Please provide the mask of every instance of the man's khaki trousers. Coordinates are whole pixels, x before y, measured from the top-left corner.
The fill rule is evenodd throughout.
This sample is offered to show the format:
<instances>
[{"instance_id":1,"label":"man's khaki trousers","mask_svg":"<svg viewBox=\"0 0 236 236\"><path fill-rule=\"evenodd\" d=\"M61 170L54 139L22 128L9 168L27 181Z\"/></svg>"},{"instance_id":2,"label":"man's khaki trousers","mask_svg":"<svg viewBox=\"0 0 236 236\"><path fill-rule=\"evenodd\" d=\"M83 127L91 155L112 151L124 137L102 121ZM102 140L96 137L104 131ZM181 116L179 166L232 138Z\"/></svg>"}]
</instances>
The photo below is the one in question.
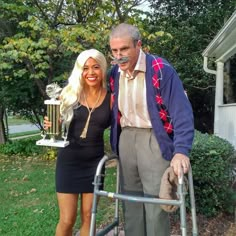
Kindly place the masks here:
<instances>
[{"instance_id":1,"label":"man's khaki trousers","mask_svg":"<svg viewBox=\"0 0 236 236\"><path fill-rule=\"evenodd\" d=\"M160 187L161 177L169 165L169 162L162 158L161 152L157 141L152 129L132 128L128 127L122 129L119 144L119 156L121 167L121 190L123 194L143 196L158 197ZM127 201L123 201L123 205L125 224L125 236L169 236L170 234L169 218L168 214L162 210L158 204L142 203L138 203Z\"/></svg>"}]
</instances>

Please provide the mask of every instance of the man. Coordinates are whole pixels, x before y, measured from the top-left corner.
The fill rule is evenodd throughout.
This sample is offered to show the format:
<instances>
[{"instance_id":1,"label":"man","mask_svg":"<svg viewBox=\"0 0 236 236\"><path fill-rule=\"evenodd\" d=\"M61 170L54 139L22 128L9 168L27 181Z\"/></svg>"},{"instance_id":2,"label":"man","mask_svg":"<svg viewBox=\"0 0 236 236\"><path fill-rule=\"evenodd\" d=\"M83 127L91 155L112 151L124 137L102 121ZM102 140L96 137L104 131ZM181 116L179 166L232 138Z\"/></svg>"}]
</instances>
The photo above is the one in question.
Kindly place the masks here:
<instances>
[{"instance_id":1,"label":"man","mask_svg":"<svg viewBox=\"0 0 236 236\"><path fill-rule=\"evenodd\" d=\"M121 167L121 187L122 193L130 195L157 197L159 193L161 178L163 174L169 165L173 167L175 174L179 175L182 168L186 174L190 168L189 154L192 144L194 134L193 115L191 106L187 98L183 88L182 83L173 67L164 59L150 54L145 54L142 50L141 36L137 28L128 24L122 23L113 29L110 35L110 46L114 59L113 63L118 64L112 68L110 78L110 86L113 98L113 117L111 131L111 142L113 150L119 155ZM128 236L166 236L170 235L170 231L168 214L162 210L158 204L150 204L136 203L124 201L125 233Z\"/></svg>"}]
</instances>

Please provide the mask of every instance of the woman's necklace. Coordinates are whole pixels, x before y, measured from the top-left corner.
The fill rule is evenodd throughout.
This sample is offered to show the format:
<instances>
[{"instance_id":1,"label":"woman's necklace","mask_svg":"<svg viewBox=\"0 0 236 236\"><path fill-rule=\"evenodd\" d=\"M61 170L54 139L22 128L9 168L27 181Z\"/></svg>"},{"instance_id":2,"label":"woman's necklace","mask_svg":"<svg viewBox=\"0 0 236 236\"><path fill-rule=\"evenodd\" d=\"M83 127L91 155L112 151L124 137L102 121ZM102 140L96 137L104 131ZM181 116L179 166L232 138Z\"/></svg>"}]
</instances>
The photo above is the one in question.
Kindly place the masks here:
<instances>
[{"instance_id":1,"label":"woman's necklace","mask_svg":"<svg viewBox=\"0 0 236 236\"><path fill-rule=\"evenodd\" d=\"M84 128L80 136L82 138L86 138L87 134L88 127L92 112L94 111L100 99L101 95L102 89L100 89L97 99L93 107L93 108L90 109L88 105L88 104L84 91L83 92L83 96L85 103L86 106L89 114Z\"/></svg>"}]
</instances>

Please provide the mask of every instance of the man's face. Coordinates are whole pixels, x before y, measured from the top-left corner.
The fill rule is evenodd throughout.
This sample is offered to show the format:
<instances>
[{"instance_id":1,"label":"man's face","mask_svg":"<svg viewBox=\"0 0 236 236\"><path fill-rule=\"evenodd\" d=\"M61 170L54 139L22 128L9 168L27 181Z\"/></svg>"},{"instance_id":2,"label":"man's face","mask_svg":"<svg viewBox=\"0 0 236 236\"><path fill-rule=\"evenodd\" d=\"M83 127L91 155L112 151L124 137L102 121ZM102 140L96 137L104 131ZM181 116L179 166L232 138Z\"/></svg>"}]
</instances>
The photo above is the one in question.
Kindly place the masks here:
<instances>
[{"instance_id":1,"label":"man's face","mask_svg":"<svg viewBox=\"0 0 236 236\"><path fill-rule=\"evenodd\" d=\"M126 71L128 70L131 74L132 73L134 69L137 62L141 46L141 41L139 41L134 44L133 40L129 37L124 37L122 38L111 38L110 43L110 47L113 55L116 59L120 59L124 57L128 57L128 61L119 63L118 64L121 70Z\"/></svg>"}]
</instances>

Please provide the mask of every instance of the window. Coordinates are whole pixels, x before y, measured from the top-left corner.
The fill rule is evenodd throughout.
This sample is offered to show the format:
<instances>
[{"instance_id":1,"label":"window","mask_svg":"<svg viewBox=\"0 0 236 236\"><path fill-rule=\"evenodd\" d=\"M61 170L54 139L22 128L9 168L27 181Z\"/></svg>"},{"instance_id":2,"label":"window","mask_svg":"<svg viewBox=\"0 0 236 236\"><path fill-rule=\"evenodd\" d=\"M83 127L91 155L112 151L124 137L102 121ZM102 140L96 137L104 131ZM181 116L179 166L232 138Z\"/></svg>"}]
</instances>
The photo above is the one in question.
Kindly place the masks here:
<instances>
[{"instance_id":1,"label":"window","mask_svg":"<svg viewBox=\"0 0 236 236\"><path fill-rule=\"evenodd\" d=\"M224 88L223 92L224 96L223 95L224 100L224 104L236 103L236 55L235 55L229 59L229 60L225 62L224 67Z\"/></svg>"}]
</instances>

